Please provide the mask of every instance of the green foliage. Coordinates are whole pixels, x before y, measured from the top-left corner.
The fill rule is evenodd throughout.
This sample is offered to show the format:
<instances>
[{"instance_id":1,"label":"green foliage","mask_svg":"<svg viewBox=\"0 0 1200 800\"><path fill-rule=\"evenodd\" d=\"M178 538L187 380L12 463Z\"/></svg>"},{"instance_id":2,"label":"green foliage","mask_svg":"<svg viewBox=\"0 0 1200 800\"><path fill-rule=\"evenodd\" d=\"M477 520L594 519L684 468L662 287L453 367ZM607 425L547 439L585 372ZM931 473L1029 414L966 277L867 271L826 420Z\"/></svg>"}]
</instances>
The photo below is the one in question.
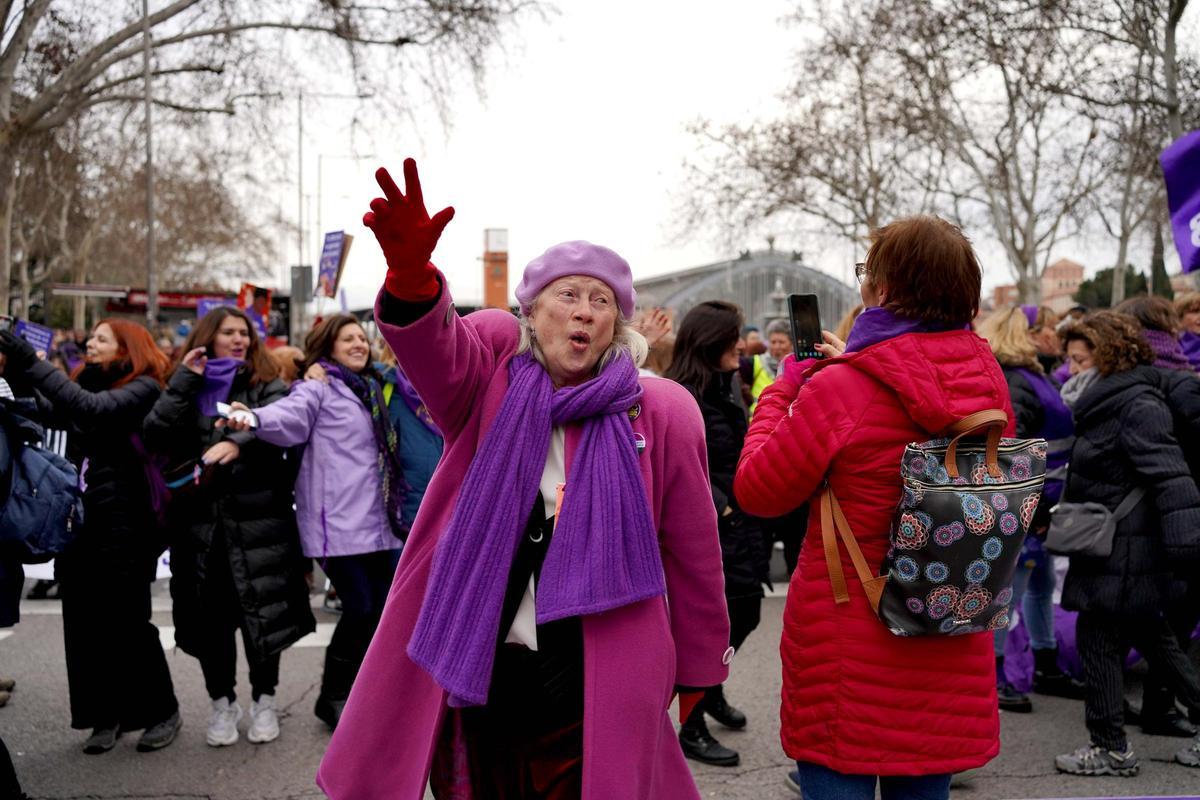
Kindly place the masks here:
<instances>
[{"instance_id":1,"label":"green foliage","mask_svg":"<svg viewBox=\"0 0 1200 800\"><path fill-rule=\"evenodd\" d=\"M1091 278L1083 281L1073 298L1076 302L1091 309L1108 308L1111 300L1114 268L1107 268L1099 271ZM1138 271L1130 264L1125 271L1125 297L1129 298L1148 293L1149 285L1146 275Z\"/></svg>"}]
</instances>

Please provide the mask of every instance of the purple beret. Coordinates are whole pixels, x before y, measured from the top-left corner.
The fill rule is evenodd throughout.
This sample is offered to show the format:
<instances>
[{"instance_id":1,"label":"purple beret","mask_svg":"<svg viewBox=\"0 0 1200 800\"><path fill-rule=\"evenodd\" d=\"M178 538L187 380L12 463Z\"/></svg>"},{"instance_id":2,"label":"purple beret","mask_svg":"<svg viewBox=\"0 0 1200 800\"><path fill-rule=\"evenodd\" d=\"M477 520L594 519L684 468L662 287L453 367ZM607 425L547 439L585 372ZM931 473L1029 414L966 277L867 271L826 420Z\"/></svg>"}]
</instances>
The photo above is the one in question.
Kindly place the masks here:
<instances>
[{"instance_id":1,"label":"purple beret","mask_svg":"<svg viewBox=\"0 0 1200 800\"><path fill-rule=\"evenodd\" d=\"M636 293L633 287L631 268L623 258L608 248L580 240L561 243L550 248L526 266L521 281L514 291L524 314L528 314L535 298L550 283L560 278L575 275L583 275L603 281L613 291L620 311L626 319L632 319L636 303Z\"/></svg>"}]
</instances>

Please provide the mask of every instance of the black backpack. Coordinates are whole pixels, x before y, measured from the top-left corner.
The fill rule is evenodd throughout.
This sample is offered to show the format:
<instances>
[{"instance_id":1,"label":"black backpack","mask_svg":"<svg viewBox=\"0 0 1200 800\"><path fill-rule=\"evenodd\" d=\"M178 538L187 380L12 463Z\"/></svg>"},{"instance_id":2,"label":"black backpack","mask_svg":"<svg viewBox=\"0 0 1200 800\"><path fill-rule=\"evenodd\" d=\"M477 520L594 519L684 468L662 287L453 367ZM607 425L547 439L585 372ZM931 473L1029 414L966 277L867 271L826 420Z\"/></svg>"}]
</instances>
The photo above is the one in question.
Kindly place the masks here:
<instances>
[{"instance_id":1,"label":"black backpack","mask_svg":"<svg viewBox=\"0 0 1200 800\"><path fill-rule=\"evenodd\" d=\"M4 428L0 441L0 486L3 490L3 502L0 506L0 547L8 554L24 563L39 563L49 561L62 552L75 537L83 520L83 502L77 469L69 461L42 446L43 432L42 427L25 415L19 401L0 403L0 427Z\"/></svg>"}]
</instances>

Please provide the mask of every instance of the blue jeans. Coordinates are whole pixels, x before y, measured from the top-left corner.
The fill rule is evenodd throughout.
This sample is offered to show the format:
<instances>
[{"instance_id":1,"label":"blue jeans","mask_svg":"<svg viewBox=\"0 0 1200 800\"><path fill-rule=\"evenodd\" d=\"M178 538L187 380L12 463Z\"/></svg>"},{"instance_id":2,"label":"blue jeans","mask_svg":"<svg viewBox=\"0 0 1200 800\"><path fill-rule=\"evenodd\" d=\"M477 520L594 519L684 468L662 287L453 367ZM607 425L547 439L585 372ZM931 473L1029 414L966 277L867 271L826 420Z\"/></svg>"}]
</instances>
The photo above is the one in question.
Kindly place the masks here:
<instances>
[{"instance_id":1,"label":"blue jeans","mask_svg":"<svg viewBox=\"0 0 1200 800\"><path fill-rule=\"evenodd\" d=\"M877 780L879 785L881 800L948 800L951 774L944 774L905 777L888 776L854 775L840 773L820 765L802 762L797 762L803 800L874 800Z\"/></svg>"},{"instance_id":2,"label":"blue jeans","mask_svg":"<svg viewBox=\"0 0 1200 800\"><path fill-rule=\"evenodd\" d=\"M1057 646L1054 623L1053 597L1056 586L1056 579L1053 556L1044 553L1042 558L1035 560L1032 568L1025 559L1019 564L1013 580L1013 606L1020 604L1021 612L1032 648L1036 650L1052 649ZM1003 655L1008 632L1007 627L994 631L994 649L997 656Z\"/></svg>"}]
</instances>

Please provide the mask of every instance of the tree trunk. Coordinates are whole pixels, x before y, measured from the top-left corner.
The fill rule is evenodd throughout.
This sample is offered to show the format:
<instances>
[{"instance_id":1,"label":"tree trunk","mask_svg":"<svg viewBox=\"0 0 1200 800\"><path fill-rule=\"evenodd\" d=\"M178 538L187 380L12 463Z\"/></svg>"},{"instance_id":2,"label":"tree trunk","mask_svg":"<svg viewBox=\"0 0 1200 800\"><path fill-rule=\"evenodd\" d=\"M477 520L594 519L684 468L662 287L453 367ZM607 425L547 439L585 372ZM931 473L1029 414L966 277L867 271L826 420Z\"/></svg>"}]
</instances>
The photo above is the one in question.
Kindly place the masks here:
<instances>
[{"instance_id":1,"label":"tree trunk","mask_svg":"<svg viewBox=\"0 0 1200 800\"><path fill-rule=\"evenodd\" d=\"M10 137L1 137L5 140L0 142L0 313L8 314L10 309L10 294L12 247L12 229L15 198L16 164Z\"/></svg>"},{"instance_id":2,"label":"tree trunk","mask_svg":"<svg viewBox=\"0 0 1200 800\"><path fill-rule=\"evenodd\" d=\"M1154 217L1152 254L1150 269L1150 294L1172 299L1174 294L1166 273L1165 262L1165 249L1162 217L1157 213Z\"/></svg>"},{"instance_id":3,"label":"tree trunk","mask_svg":"<svg viewBox=\"0 0 1200 800\"><path fill-rule=\"evenodd\" d=\"M1124 230L1119 239L1118 253L1116 262L1113 269L1113 277L1110 303L1110 307L1114 307L1125 299L1125 277L1127 265L1126 263L1130 233Z\"/></svg>"},{"instance_id":4,"label":"tree trunk","mask_svg":"<svg viewBox=\"0 0 1200 800\"><path fill-rule=\"evenodd\" d=\"M72 298L73 310L72 326L74 330L87 330L87 298L82 296ZM86 284L88 273L88 259L82 254L78 254L72 272L72 282L78 285Z\"/></svg>"}]
</instances>

